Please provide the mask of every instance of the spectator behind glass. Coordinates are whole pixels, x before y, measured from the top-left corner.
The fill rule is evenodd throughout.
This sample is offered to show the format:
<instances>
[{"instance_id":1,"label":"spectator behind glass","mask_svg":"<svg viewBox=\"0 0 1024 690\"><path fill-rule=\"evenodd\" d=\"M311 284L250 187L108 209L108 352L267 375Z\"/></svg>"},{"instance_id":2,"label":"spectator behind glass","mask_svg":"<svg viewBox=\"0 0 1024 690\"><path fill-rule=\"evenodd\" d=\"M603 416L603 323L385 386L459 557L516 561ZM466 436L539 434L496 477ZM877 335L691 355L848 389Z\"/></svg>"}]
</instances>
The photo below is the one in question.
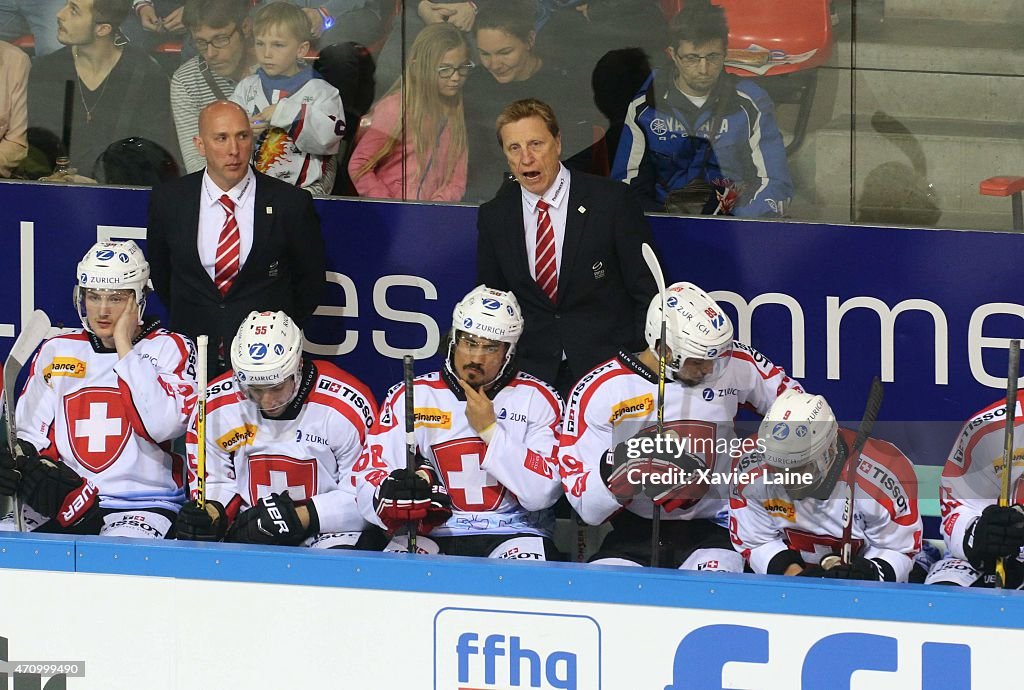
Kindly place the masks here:
<instances>
[{"instance_id":1,"label":"spectator behind glass","mask_svg":"<svg viewBox=\"0 0 1024 690\"><path fill-rule=\"evenodd\" d=\"M193 138L198 135L198 116L203 107L217 100L228 100L240 80L254 71L257 62L252 43L251 20L247 17L250 0L187 0L184 6L184 22L197 55L183 63L174 73L170 82L170 102L180 148L186 171L190 173L203 169L206 163L193 144Z\"/></svg>"},{"instance_id":2,"label":"spectator behind glass","mask_svg":"<svg viewBox=\"0 0 1024 690\"><path fill-rule=\"evenodd\" d=\"M31 126L45 128L59 135L62 131L65 82L72 81L75 96L69 152L72 162L83 176L92 178L97 158L112 142L134 136L146 138L169 150L176 150L169 104L167 79L153 58L126 43L118 28L129 12L131 0L69 0L57 15L57 38L65 47L56 52L36 59L29 80L29 117Z\"/></svg>"},{"instance_id":3,"label":"spectator behind glass","mask_svg":"<svg viewBox=\"0 0 1024 690\"><path fill-rule=\"evenodd\" d=\"M256 53L260 66L256 74L245 78L238 85L230 98L246 111L258 140L253 156L256 169L316 195L330 194L336 173L336 156L345 128L343 105L338 90L320 77L301 59L309 52L311 36L309 21L300 8L285 2L274 2L259 8L254 17L253 26Z\"/></svg>"},{"instance_id":4,"label":"spectator behind glass","mask_svg":"<svg viewBox=\"0 0 1024 690\"><path fill-rule=\"evenodd\" d=\"M706 0L688 0L683 10L672 19L670 26L671 39L664 53L671 61L671 69L656 71L634 96L611 171L612 177L630 185L646 210L664 210L672 213L730 215L745 217L782 217L793 192L782 137L775 120L773 105L765 91L751 80L738 80L723 71L729 32L724 10Z\"/></svg>"},{"instance_id":5,"label":"spectator behind glass","mask_svg":"<svg viewBox=\"0 0 1024 690\"><path fill-rule=\"evenodd\" d=\"M65 4L64 0L0 0L0 40L12 41L26 34L32 34L35 46L34 52L37 57L51 53L59 49L61 45L57 38L55 29L55 16Z\"/></svg>"},{"instance_id":6,"label":"spectator behind glass","mask_svg":"<svg viewBox=\"0 0 1024 690\"><path fill-rule=\"evenodd\" d=\"M27 127L27 98L26 89L30 66L29 58L22 50L5 42L0 41L0 176L8 178L12 172L26 156L28 150Z\"/></svg>"},{"instance_id":7,"label":"spectator behind glass","mask_svg":"<svg viewBox=\"0 0 1024 690\"><path fill-rule=\"evenodd\" d=\"M462 88L474 65L469 60L469 46L464 34L449 23L437 23L425 27L414 40L407 61L405 83L399 78L384 98L373 107L367 129L357 135L358 141L347 168L360 196L400 199L436 201L460 201L465 190L467 166L466 126L463 111ZM403 109L403 85L405 89L404 114Z\"/></svg>"},{"instance_id":8,"label":"spectator behind glass","mask_svg":"<svg viewBox=\"0 0 1024 690\"><path fill-rule=\"evenodd\" d=\"M472 27L482 72L468 84L465 95L467 126L469 134L469 170L466 200L477 202L491 198L505 179L507 162L499 147L494 146L494 124L497 117L508 103L525 98L536 98L547 103L559 114L563 151L569 156L591 145L593 139L589 90L586 79L573 75L536 49L536 2L532 0L508 0L502 3L482 7Z\"/></svg>"},{"instance_id":9,"label":"spectator behind glass","mask_svg":"<svg viewBox=\"0 0 1024 690\"><path fill-rule=\"evenodd\" d=\"M133 0L133 11L126 20L122 30L134 45L148 52L163 42L181 40L186 32L184 21L182 0Z\"/></svg>"}]
</instances>

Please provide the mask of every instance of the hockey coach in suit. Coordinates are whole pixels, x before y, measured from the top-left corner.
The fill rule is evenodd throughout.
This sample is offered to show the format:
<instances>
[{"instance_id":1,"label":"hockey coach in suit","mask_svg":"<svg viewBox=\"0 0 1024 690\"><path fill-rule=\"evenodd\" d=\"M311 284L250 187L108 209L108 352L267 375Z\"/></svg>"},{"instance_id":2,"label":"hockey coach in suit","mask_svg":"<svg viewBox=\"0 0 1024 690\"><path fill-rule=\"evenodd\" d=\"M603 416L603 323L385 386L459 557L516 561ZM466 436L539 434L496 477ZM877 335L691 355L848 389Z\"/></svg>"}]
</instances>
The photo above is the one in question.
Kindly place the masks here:
<instances>
[{"instance_id":1,"label":"hockey coach in suit","mask_svg":"<svg viewBox=\"0 0 1024 690\"><path fill-rule=\"evenodd\" d=\"M228 369L226 352L240 324L251 311L283 311L301 325L317 308L325 282L324 244L320 224L309 193L251 169L249 163L253 148L253 135L247 115L237 104L218 100L205 107L199 117L199 134L193 141L207 163L205 169L153 189L150 199L148 226L148 251L154 288L169 312L171 328L194 339L199 333L210 336L210 378Z\"/></svg>"},{"instance_id":2,"label":"hockey coach in suit","mask_svg":"<svg viewBox=\"0 0 1024 690\"><path fill-rule=\"evenodd\" d=\"M642 243L654 243L641 209L622 183L567 169L560 161L561 147L558 122L550 106L536 99L523 99L507 106L496 121L497 136L516 182L508 181L492 200L480 206L478 217L477 281L499 290L512 290L524 311L525 328L518 345L519 368L553 385L564 396L581 376L622 348L635 352L645 348L644 325L649 301L657 289L641 253Z\"/></svg>"}]
</instances>

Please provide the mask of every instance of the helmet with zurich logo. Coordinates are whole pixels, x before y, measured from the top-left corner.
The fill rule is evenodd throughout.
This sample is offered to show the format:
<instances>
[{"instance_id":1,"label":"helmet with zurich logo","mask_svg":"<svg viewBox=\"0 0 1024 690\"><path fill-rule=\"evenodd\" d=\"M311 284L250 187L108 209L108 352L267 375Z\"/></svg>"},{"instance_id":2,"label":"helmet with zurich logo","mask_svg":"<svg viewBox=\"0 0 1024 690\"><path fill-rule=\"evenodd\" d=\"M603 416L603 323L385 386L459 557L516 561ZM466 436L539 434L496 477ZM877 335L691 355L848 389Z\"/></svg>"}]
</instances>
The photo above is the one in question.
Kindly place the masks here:
<instances>
[{"instance_id":1,"label":"helmet with zurich logo","mask_svg":"<svg viewBox=\"0 0 1024 690\"><path fill-rule=\"evenodd\" d=\"M715 361L715 367L709 379L720 375L728 363L733 341L733 329L730 319L713 299L704 291L692 283L681 282L673 284L666 289L666 345L671 351L671 360L667 362L667 368L677 372L688 358ZM645 326L646 341L651 350L657 354L657 342L660 336L662 315L660 295L655 295L649 306Z\"/></svg>"},{"instance_id":2,"label":"helmet with zurich logo","mask_svg":"<svg viewBox=\"0 0 1024 690\"><path fill-rule=\"evenodd\" d=\"M759 427L758 437L764 451L765 464L777 470L794 473L810 473L813 481L803 484L787 485L787 492L794 498L802 498L811 495L827 498L838 475L836 470L838 425L834 413L824 397L790 389L779 396L769 409Z\"/></svg>"},{"instance_id":3,"label":"helmet with zurich logo","mask_svg":"<svg viewBox=\"0 0 1024 690\"><path fill-rule=\"evenodd\" d=\"M253 311L244 320L231 344L230 356L235 378L243 392L252 387L269 387L278 385L294 378L297 393L301 370L303 338L301 331L285 312L261 312Z\"/></svg>"},{"instance_id":4,"label":"helmet with zurich logo","mask_svg":"<svg viewBox=\"0 0 1024 690\"><path fill-rule=\"evenodd\" d=\"M91 331L86 315L85 300L87 290L113 291L132 290L139 306L139 318L141 318L146 306L147 285L150 274L150 267L142 251L132 239L127 241L99 242L92 246L77 265L77 280L73 298L84 328Z\"/></svg>"},{"instance_id":5,"label":"helmet with zurich logo","mask_svg":"<svg viewBox=\"0 0 1024 690\"><path fill-rule=\"evenodd\" d=\"M523 319L521 309L513 293L492 289L480 284L456 304L453 313L453 331L467 333L486 339L509 343L513 349L523 331Z\"/></svg>"}]
</instances>

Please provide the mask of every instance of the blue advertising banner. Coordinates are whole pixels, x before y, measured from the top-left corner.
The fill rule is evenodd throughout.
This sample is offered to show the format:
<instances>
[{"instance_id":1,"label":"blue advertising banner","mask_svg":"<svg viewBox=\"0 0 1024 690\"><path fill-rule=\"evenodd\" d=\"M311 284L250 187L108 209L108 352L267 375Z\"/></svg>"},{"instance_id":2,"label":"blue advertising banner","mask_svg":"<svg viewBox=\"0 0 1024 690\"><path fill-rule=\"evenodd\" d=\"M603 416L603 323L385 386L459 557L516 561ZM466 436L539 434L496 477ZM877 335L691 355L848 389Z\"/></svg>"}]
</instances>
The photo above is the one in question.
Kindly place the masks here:
<instances>
[{"instance_id":1,"label":"blue advertising banner","mask_svg":"<svg viewBox=\"0 0 1024 690\"><path fill-rule=\"evenodd\" d=\"M650 220L668 281L689 280L712 292L734 319L739 339L750 343L803 382L808 390L826 395L840 419L859 420L872 375L880 375L887 388L880 419L892 422L947 422L941 426L917 425L917 436L899 444L917 464L940 465L956 433L956 425L975 410L1004 395L1007 338L1022 336L1024 309L1015 275L1024 240L1016 234L925 230L654 216ZM475 207L328 199L317 201L328 249L327 295L306 333L311 353L332 358L366 382L380 398L401 376L401 356L411 350L421 359L416 370L423 373L439 365L435 353L450 325L452 305L475 284ZM79 327L71 297L77 260L96 239L144 238L148 190L13 183L0 183L0 296L0 355L6 354L26 315L36 308L46 310L55 326Z\"/></svg>"}]
</instances>

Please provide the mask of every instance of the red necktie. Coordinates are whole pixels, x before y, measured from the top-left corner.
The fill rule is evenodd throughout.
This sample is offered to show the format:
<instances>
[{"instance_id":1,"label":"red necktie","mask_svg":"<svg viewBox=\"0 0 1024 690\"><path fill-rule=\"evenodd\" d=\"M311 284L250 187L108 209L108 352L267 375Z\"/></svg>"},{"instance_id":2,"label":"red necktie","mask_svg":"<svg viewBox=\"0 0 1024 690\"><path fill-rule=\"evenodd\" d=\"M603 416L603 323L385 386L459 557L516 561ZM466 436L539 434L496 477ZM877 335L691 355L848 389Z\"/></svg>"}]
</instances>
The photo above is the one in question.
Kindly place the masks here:
<instances>
[{"instance_id":1,"label":"red necktie","mask_svg":"<svg viewBox=\"0 0 1024 690\"><path fill-rule=\"evenodd\" d=\"M235 204L227 194L220 196L219 202L226 214L225 220L219 236L215 264L215 284L222 295L226 294L239 271L240 261L240 234L235 216Z\"/></svg>"},{"instance_id":2,"label":"red necktie","mask_svg":"<svg viewBox=\"0 0 1024 690\"><path fill-rule=\"evenodd\" d=\"M549 204L542 199L537 202L538 216L535 257L535 266L536 282L554 304L557 296L557 277L555 251L555 237L550 216L548 212Z\"/></svg>"}]
</instances>

